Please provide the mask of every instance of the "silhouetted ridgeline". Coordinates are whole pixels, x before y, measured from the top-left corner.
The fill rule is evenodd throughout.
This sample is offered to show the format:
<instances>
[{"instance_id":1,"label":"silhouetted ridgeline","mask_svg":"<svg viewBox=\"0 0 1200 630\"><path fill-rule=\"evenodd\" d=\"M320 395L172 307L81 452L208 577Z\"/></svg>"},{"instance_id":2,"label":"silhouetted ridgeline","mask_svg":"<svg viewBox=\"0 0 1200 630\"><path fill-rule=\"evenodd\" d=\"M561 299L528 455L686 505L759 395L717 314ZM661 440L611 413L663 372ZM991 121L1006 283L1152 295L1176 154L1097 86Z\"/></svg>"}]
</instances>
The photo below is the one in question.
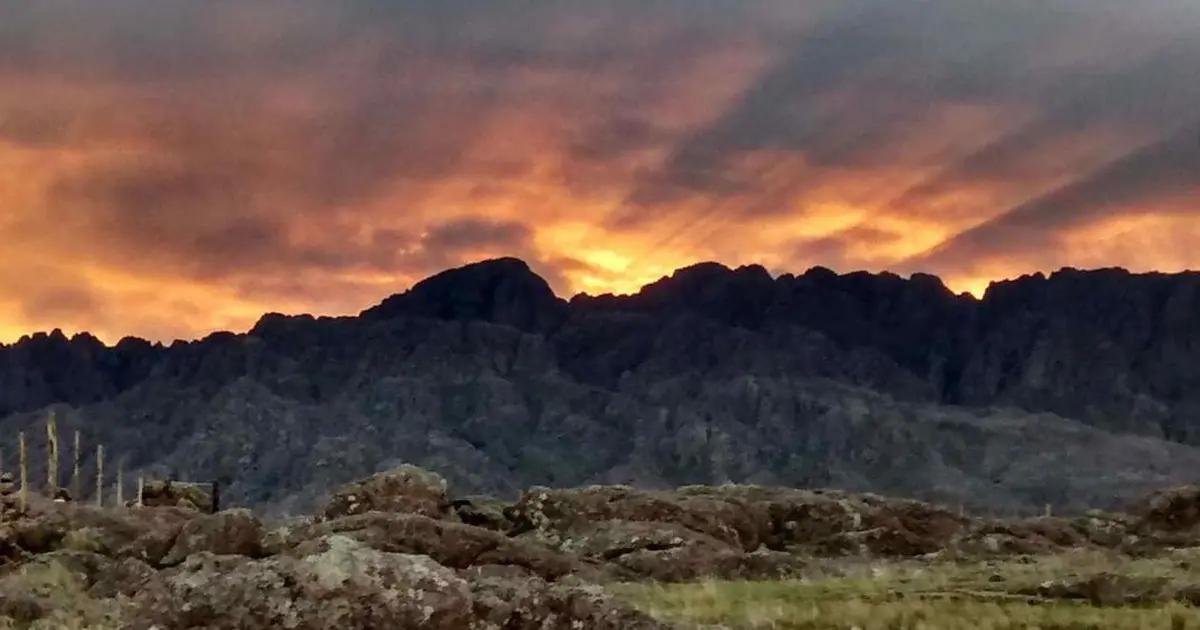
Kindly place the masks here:
<instances>
[{"instance_id":1,"label":"silhouetted ridgeline","mask_svg":"<svg viewBox=\"0 0 1200 630\"><path fill-rule=\"evenodd\" d=\"M1121 270L1067 271L997 283L982 300L953 294L933 275L839 274L823 269L773 278L760 267L692 266L628 296L581 296L563 302L521 261L503 258L441 273L353 318L267 315L246 335L222 334L166 347L128 339L111 348L88 336L38 335L0 349L0 426L5 436L35 425L44 406L56 404L66 431L81 427L127 458L130 469L223 481L228 501L298 510L334 484L407 460L440 471L460 490L508 493L535 483L559 486L598 482L633 482L656 487L729 481L876 490L1000 509L1027 508L1049 502L1065 508L1116 503L1144 490L1194 478L1200 461L1200 274L1130 274Z\"/></svg>"}]
</instances>

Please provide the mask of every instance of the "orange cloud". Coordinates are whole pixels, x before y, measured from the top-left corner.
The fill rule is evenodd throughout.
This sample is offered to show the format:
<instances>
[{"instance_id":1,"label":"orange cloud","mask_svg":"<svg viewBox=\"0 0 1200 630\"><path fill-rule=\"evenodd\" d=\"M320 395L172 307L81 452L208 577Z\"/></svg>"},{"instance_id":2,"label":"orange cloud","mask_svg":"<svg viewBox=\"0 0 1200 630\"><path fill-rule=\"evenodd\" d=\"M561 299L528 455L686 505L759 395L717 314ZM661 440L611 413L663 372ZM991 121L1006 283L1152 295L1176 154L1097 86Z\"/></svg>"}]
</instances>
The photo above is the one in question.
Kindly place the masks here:
<instances>
[{"instance_id":1,"label":"orange cloud","mask_svg":"<svg viewBox=\"0 0 1200 630\"><path fill-rule=\"evenodd\" d=\"M182 0L119 0L105 5L67 0L11 10L0 36L0 342L52 327L91 331L109 342L129 333L161 340L249 327L262 311L354 313L442 268L489 256L523 256L561 293L631 292L680 266L712 258L729 264L761 263L777 273L809 267L938 272L953 288L980 294L991 280L1065 265L1176 269L1200 265L1200 235L1191 228L1200 162L1192 126L1200 89L1189 73L1200 64L1200 10L1167 0L1130 8L1067 0L1070 11L969 2L695 2L562 4L532 10L517 3L298 2L285 9L231 2L214 12Z\"/></svg>"}]
</instances>

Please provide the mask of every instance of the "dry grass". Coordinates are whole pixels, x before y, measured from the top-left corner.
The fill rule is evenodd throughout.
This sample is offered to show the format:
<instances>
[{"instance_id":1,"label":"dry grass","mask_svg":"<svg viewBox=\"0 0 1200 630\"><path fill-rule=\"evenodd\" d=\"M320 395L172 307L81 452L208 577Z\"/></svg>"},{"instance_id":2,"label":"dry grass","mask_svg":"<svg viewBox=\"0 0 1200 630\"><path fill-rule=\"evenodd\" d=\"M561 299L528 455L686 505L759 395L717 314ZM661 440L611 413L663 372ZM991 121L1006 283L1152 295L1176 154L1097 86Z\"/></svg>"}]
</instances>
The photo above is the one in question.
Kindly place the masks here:
<instances>
[{"instance_id":1,"label":"dry grass","mask_svg":"<svg viewBox=\"0 0 1200 630\"><path fill-rule=\"evenodd\" d=\"M1192 567L1200 567L1200 553L1188 552L1155 559L1138 560L1097 553L1076 553L1044 558L962 564L946 563L852 563L837 567L832 576L800 581L762 582L714 582L674 585L624 585L615 589L618 595L660 619L700 626L719 626L737 630L831 630L835 629L884 630L900 629L925 630L1004 630L1035 627L1044 630L1133 629L1200 630L1200 610L1179 603L1167 602L1144 606L1098 607L1085 602L1048 599L1035 594L1040 586L1051 581L1067 581L1109 572L1136 578L1159 578L1176 583L1195 583L1200 577Z\"/></svg>"},{"instance_id":2,"label":"dry grass","mask_svg":"<svg viewBox=\"0 0 1200 630\"><path fill-rule=\"evenodd\" d=\"M0 630L115 630L121 627L117 608L113 600L97 600L88 594L84 585L75 574L56 562L29 564L0 580Z\"/></svg>"}]
</instances>

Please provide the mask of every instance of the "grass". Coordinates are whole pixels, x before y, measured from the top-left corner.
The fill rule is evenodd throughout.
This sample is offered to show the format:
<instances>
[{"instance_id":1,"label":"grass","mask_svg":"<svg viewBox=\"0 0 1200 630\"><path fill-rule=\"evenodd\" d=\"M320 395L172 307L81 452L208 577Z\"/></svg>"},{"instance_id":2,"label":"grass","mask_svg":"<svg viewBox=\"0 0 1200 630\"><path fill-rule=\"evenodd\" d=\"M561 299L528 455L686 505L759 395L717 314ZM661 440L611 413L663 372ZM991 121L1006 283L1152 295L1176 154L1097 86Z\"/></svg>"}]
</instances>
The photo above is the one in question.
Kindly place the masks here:
<instances>
[{"instance_id":1,"label":"grass","mask_svg":"<svg viewBox=\"0 0 1200 630\"><path fill-rule=\"evenodd\" d=\"M121 627L115 601L92 599L77 576L57 562L52 562L27 565L0 579L0 630L116 630Z\"/></svg>"},{"instance_id":2,"label":"grass","mask_svg":"<svg viewBox=\"0 0 1200 630\"><path fill-rule=\"evenodd\" d=\"M1131 559L1105 554L1080 552L1041 558L1012 559L1000 562L953 563L947 562L849 563L828 568L827 575L805 580L768 582L710 582L672 585L630 584L614 587L615 594L657 618L695 627L716 626L737 630L960 630L1005 630L1025 628L1048 630L1200 630L1200 610L1171 600L1148 605L1103 607L1080 601L1039 596L1038 589L1049 582L1067 582L1107 573L1128 577L1160 580L1174 584L1195 584L1199 577L1192 567L1200 567L1200 553L1192 551L1151 559Z\"/></svg>"}]
</instances>

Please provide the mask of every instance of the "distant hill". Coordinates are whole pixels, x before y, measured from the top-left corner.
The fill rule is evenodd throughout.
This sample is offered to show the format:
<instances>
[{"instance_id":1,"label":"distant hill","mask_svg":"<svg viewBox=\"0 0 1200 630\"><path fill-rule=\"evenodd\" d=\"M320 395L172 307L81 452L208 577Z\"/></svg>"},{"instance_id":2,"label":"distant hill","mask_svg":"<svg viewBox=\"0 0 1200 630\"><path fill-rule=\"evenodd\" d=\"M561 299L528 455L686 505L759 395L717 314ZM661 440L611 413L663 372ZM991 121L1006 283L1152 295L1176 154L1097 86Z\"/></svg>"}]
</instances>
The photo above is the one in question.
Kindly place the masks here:
<instances>
[{"instance_id":1,"label":"distant hill","mask_svg":"<svg viewBox=\"0 0 1200 630\"><path fill-rule=\"evenodd\" d=\"M16 431L29 430L34 453L40 452L46 407L58 408L61 434L80 426L88 443L104 442L112 471L120 454L128 471L224 481L224 500L282 512L301 511L334 485L404 461L445 474L459 495L475 491L511 494L526 486L626 483L650 487L737 482L874 490L1004 512L1117 504L1146 490L1200 476L1200 273L1133 275L1122 270L1064 271L994 284L982 300L953 294L933 275L840 274L822 268L774 278L759 266L731 269L710 263L682 269L630 296L579 296L564 302L520 260L502 258L443 272L355 317L265 316L246 334L223 333L167 347L129 338L110 348L88 335L37 334L0 349L0 441L6 466L15 460Z\"/></svg>"}]
</instances>

